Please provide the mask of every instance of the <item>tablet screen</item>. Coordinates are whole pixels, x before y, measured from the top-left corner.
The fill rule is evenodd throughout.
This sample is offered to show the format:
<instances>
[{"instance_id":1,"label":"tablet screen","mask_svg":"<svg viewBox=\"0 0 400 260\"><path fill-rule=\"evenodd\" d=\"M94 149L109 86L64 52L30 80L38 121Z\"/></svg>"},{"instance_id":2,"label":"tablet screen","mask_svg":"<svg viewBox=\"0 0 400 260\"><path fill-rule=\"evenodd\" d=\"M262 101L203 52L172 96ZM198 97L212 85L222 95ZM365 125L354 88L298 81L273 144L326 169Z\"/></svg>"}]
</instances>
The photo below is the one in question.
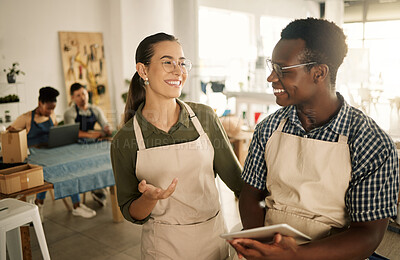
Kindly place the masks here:
<instances>
[{"instance_id":1,"label":"tablet screen","mask_svg":"<svg viewBox=\"0 0 400 260\"><path fill-rule=\"evenodd\" d=\"M236 238L250 238L258 240L267 241L272 241L275 234L279 233L286 236L290 236L294 238L298 244L302 244L307 242L311 240L310 237L295 229L287 224L278 224L269 226L250 229L245 230L236 232L221 234L220 237L229 240Z\"/></svg>"}]
</instances>

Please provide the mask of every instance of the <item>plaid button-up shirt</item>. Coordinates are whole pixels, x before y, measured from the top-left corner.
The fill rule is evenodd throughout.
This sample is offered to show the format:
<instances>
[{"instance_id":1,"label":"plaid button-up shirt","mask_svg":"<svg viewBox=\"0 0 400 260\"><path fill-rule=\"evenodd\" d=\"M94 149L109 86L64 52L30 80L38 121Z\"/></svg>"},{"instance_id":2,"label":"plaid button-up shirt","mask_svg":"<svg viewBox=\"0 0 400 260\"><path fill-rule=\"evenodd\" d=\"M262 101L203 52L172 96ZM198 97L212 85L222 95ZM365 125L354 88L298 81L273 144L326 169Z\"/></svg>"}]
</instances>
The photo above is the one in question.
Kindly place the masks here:
<instances>
[{"instance_id":1,"label":"plaid button-up shirt","mask_svg":"<svg viewBox=\"0 0 400 260\"><path fill-rule=\"evenodd\" d=\"M351 178L345 197L345 204L352 221L357 222L369 221L396 216L396 207L399 188L399 171L397 151L394 143L388 135L369 117L359 110L347 104L341 95L337 93L343 104L337 115L324 125L307 132L303 128L297 115L296 106L283 107L269 116L257 125L249 149L242 175L244 181L256 188L262 190L266 190L266 180L267 170L265 159L265 150L268 139L277 128L282 119L288 119L283 129L283 133L324 141L337 142L340 134L348 137L348 141L352 169Z\"/></svg>"}]
</instances>

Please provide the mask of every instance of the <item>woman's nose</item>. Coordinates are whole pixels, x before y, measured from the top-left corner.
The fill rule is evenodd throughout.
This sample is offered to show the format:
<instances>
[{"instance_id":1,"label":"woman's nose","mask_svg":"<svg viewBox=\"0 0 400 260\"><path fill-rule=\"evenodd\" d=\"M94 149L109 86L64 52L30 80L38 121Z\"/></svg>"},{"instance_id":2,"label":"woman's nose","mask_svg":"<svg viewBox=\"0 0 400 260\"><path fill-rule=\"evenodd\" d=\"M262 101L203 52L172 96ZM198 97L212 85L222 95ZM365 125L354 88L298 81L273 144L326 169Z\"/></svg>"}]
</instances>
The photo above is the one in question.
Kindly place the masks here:
<instances>
[{"instance_id":1,"label":"woman's nose","mask_svg":"<svg viewBox=\"0 0 400 260\"><path fill-rule=\"evenodd\" d=\"M183 73L182 69L179 65L175 65L174 68L174 69L173 73L177 75L182 75Z\"/></svg>"}]
</instances>

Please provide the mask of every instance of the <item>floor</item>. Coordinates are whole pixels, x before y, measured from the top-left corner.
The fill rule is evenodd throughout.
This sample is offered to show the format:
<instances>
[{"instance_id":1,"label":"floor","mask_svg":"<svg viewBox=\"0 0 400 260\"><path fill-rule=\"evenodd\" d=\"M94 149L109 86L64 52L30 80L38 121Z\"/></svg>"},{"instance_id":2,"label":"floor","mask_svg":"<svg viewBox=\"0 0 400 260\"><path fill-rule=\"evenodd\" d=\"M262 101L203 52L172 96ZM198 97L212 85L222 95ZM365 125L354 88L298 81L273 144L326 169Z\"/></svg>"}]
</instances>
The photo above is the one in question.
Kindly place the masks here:
<instances>
[{"instance_id":1,"label":"floor","mask_svg":"<svg viewBox=\"0 0 400 260\"><path fill-rule=\"evenodd\" d=\"M97 211L97 216L92 219L85 219L73 216L65 207L61 200L52 201L50 196L46 196L44 212L44 221L43 225L48 246L51 258L58 260L92 260L90 259L103 260L109 259L116 260L140 259L140 245L141 227L126 221L117 224L112 222L112 217L110 200L105 207L101 207L88 195L86 204ZM221 194L222 210L229 230L239 223L239 217L236 202L233 195L223 183L218 180L217 185ZM383 241L377 251L381 254L393 260L400 260L400 234L391 231L387 231ZM30 228L31 235L32 257L34 260L42 258L35 235L33 228ZM392 223L393 227L400 228L396 223Z\"/></svg>"},{"instance_id":2,"label":"floor","mask_svg":"<svg viewBox=\"0 0 400 260\"><path fill-rule=\"evenodd\" d=\"M141 226L125 221L121 223L113 223L112 218L111 206L108 195L108 201L106 207L100 207L91 197L87 192L86 201L86 205L95 210L97 214L93 219L85 219L73 216L66 208L61 200L53 201L49 195L45 198L44 217L43 226L51 258L59 260L77 260L82 259L86 260L95 259L100 260L111 259L115 260L136 259L140 259L140 246ZM225 218L228 229L230 229L239 223L239 218L236 203L232 192L222 183L218 179L217 186L221 191L222 210ZM42 259L41 253L36 238L34 229L30 227L32 254L32 259Z\"/></svg>"},{"instance_id":3,"label":"floor","mask_svg":"<svg viewBox=\"0 0 400 260\"><path fill-rule=\"evenodd\" d=\"M86 205L96 211L97 215L91 219L86 219L74 216L68 211L61 200L53 201L50 196L46 196L44 211L44 217L43 226L51 258L61 260L74 259L76 260L83 259L87 260L92 259L122 259L139 259L141 227L125 221L121 223L113 223L112 218L111 204L108 195L108 201L105 207L100 207L91 197L87 192L86 201ZM34 229L30 227L32 254L32 259L42 259L41 253L34 233Z\"/></svg>"}]
</instances>

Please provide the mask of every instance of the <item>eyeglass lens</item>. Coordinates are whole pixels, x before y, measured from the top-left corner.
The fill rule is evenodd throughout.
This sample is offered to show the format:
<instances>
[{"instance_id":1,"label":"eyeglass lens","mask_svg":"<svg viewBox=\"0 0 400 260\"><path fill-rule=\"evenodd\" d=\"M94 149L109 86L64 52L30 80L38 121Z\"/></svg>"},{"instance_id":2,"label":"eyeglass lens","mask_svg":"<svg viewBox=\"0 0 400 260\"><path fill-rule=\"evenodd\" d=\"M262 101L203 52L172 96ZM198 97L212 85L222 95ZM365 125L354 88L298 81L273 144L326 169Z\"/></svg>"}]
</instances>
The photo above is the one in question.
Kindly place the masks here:
<instances>
[{"instance_id":1,"label":"eyeglass lens","mask_svg":"<svg viewBox=\"0 0 400 260\"><path fill-rule=\"evenodd\" d=\"M282 77L282 72L281 67L277 64L273 63L271 60L267 60L267 65L271 73L273 72L271 71L275 71L278 76L281 77Z\"/></svg>"},{"instance_id":2,"label":"eyeglass lens","mask_svg":"<svg viewBox=\"0 0 400 260\"><path fill-rule=\"evenodd\" d=\"M183 74L187 74L191 69L192 68L192 64L191 61L186 59L187 60L178 61L178 62L170 60L163 61L162 64L165 71L169 73L169 72L173 72L178 65Z\"/></svg>"}]
</instances>

